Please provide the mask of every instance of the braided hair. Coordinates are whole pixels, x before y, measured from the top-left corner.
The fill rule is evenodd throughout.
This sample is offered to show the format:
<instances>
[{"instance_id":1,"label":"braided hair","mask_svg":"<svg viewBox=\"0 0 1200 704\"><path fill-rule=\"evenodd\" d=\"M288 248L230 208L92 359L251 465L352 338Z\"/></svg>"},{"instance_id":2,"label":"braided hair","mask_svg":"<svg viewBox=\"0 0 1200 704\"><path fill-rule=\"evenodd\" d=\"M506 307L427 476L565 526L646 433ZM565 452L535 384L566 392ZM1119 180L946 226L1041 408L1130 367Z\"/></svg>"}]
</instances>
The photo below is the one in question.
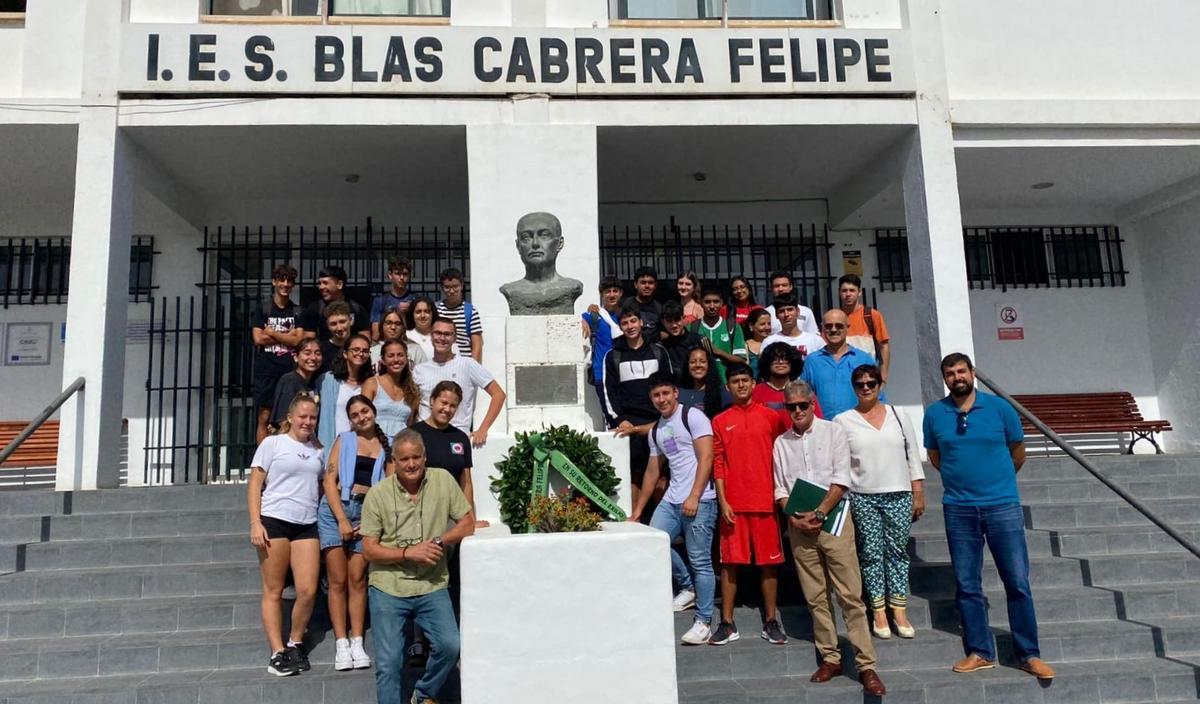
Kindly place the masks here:
<instances>
[{"instance_id":1,"label":"braided hair","mask_svg":"<svg viewBox=\"0 0 1200 704\"><path fill-rule=\"evenodd\" d=\"M347 401L345 409L347 416L349 416L351 407L356 404L361 404L367 406L372 412L373 416L377 414L375 405L371 399L364 395L360 394L356 394ZM382 450L382 456L387 460L390 455L390 443L386 433L377 422L373 422L375 438L380 442Z\"/></svg>"}]
</instances>

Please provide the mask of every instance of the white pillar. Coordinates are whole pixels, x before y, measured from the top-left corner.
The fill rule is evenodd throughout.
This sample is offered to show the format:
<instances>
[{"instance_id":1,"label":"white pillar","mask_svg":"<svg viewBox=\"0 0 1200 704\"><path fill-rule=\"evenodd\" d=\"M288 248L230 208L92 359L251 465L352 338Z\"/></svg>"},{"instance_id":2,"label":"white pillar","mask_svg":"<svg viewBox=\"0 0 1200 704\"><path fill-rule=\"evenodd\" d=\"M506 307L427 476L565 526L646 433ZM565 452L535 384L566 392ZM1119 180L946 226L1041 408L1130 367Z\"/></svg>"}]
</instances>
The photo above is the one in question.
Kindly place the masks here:
<instances>
[{"instance_id":1,"label":"white pillar","mask_svg":"<svg viewBox=\"0 0 1200 704\"><path fill-rule=\"evenodd\" d=\"M63 369L63 387L82 375L87 385L62 407L56 485L59 490L95 489L118 486L128 297L129 255L132 230L133 147L118 127L116 79L121 21L128 15L125 0L86 0L82 107L79 119L66 329Z\"/></svg>"},{"instance_id":2,"label":"white pillar","mask_svg":"<svg viewBox=\"0 0 1200 704\"><path fill-rule=\"evenodd\" d=\"M939 362L949 352L962 352L974 356L970 307L953 137L947 92L939 0L910 0L909 7L917 85L917 122L904 164L903 184L916 330L916 339L923 400L928 403L945 395Z\"/></svg>"}]
</instances>

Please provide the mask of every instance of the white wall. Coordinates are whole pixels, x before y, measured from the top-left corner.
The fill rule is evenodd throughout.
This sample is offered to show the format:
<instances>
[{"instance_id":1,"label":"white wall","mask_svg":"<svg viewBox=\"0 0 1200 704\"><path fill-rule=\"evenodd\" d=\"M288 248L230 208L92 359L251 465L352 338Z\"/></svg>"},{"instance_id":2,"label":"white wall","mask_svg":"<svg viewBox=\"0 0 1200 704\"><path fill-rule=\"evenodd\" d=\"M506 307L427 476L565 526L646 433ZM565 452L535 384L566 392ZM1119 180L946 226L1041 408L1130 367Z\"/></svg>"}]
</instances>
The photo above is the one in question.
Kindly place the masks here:
<instances>
[{"instance_id":1,"label":"white wall","mask_svg":"<svg viewBox=\"0 0 1200 704\"><path fill-rule=\"evenodd\" d=\"M1200 451L1200 417L1196 414L1200 405L1200 315L1195 302L1200 301L1200 277L1196 276L1195 266L1200 254L1200 199L1194 199L1127 226L1123 233L1135 233L1141 243L1140 258L1132 262L1153 275L1147 279L1144 315L1153 334L1145 338L1139 352L1153 360L1153 381L1158 395L1161 417L1171 421L1176 431L1163 435L1171 451ZM1160 417L1147 414L1148 418Z\"/></svg>"},{"instance_id":2,"label":"white wall","mask_svg":"<svg viewBox=\"0 0 1200 704\"><path fill-rule=\"evenodd\" d=\"M21 92L21 84L25 29L23 25L10 25L0 24L0 66L4 67L0 72L0 96L19 96Z\"/></svg>"},{"instance_id":3,"label":"white wall","mask_svg":"<svg viewBox=\"0 0 1200 704\"><path fill-rule=\"evenodd\" d=\"M1182 79L1192 67L1195 28L1200 25L1200 4L1192 0L1161 0L1147 4L1132 4L1123 0L1009 0L1003 3L980 0L942 1L950 98L955 101L967 99L1126 100L1200 98L1200 83Z\"/></svg>"},{"instance_id":4,"label":"white wall","mask_svg":"<svg viewBox=\"0 0 1200 704\"><path fill-rule=\"evenodd\" d=\"M199 21L201 4L202 0L130 0L129 7L129 21L146 23L165 22L194 23Z\"/></svg>"},{"instance_id":5,"label":"white wall","mask_svg":"<svg viewBox=\"0 0 1200 704\"><path fill-rule=\"evenodd\" d=\"M22 85L21 96L26 98L67 97L78 101L81 91L81 79L83 63L82 50L84 43L84 2L63 2L30 2L27 9L25 26L24 57L21 67Z\"/></svg>"},{"instance_id":6,"label":"white wall","mask_svg":"<svg viewBox=\"0 0 1200 704\"><path fill-rule=\"evenodd\" d=\"M846 28L864 29L887 28L900 28L903 24L903 13L900 0L842 0L842 19Z\"/></svg>"}]
</instances>

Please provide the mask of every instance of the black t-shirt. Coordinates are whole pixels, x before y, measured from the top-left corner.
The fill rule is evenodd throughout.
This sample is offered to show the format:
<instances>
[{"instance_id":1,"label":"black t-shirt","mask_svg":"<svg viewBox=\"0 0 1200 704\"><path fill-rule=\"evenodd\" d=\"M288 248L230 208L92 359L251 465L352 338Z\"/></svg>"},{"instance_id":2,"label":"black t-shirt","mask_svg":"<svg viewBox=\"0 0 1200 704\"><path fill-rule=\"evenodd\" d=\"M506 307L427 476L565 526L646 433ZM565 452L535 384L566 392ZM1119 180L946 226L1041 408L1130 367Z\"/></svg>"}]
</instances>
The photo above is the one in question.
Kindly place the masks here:
<instances>
[{"instance_id":1,"label":"black t-shirt","mask_svg":"<svg viewBox=\"0 0 1200 704\"><path fill-rule=\"evenodd\" d=\"M307 331L312 331L316 333L318 338L323 340L328 338L330 334L326 324L324 313L326 302L321 298L306 306L303 316L303 328ZM352 333L369 331L370 323L368 312L356 301L347 298L342 300L350 306L351 312L351 329Z\"/></svg>"},{"instance_id":2,"label":"black t-shirt","mask_svg":"<svg viewBox=\"0 0 1200 704\"><path fill-rule=\"evenodd\" d=\"M321 366L314 375L314 379L327 371L331 371L333 362L336 356L342 353L343 347L334 343L326 337L320 339L319 343L322 354L322 362Z\"/></svg>"},{"instance_id":3,"label":"black t-shirt","mask_svg":"<svg viewBox=\"0 0 1200 704\"><path fill-rule=\"evenodd\" d=\"M649 302L643 303L637 300L636 295L624 299L621 303L622 308L626 306L632 306L640 311L640 316L643 322L643 338L649 342L659 342L660 320L662 305L659 301L653 299Z\"/></svg>"},{"instance_id":4,"label":"black t-shirt","mask_svg":"<svg viewBox=\"0 0 1200 704\"><path fill-rule=\"evenodd\" d=\"M456 481L460 481L464 469L472 467L472 448L469 435L451 425L443 430L436 429L423 420L411 428L421 435L426 447L426 466L441 468L450 473Z\"/></svg>"},{"instance_id":5,"label":"black t-shirt","mask_svg":"<svg viewBox=\"0 0 1200 704\"><path fill-rule=\"evenodd\" d=\"M290 303L284 308L277 307L272 300L259 308L255 316L253 326L257 328L288 333L299 326L302 316L299 306ZM294 367L291 347L276 343L256 350L256 371L270 371L280 374L285 373Z\"/></svg>"},{"instance_id":6,"label":"black t-shirt","mask_svg":"<svg viewBox=\"0 0 1200 704\"><path fill-rule=\"evenodd\" d=\"M287 416L288 408L295 395L301 391L315 392L317 375L313 375L312 379L307 382L296 372L292 371L282 376L277 383L270 421L271 425L278 428L282 422Z\"/></svg>"}]
</instances>

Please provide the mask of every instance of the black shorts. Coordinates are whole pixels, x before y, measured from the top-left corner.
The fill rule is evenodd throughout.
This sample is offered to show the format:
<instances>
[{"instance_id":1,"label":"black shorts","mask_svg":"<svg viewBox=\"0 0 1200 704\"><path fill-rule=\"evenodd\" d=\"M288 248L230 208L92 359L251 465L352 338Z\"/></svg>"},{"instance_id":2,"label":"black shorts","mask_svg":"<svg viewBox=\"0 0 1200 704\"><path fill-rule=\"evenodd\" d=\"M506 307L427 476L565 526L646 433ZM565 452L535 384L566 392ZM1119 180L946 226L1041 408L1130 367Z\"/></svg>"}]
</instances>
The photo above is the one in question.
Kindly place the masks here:
<instances>
[{"instance_id":1,"label":"black shorts","mask_svg":"<svg viewBox=\"0 0 1200 704\"><path fill-rule=\"evenodd\" d=\"M281 368L263 364L259 364L255 366L253 381L253 397L256 409L273 408L277 383L281 377L291 371L291 367Z\"/></svg>"},{"instance_id":2,"label":"black shorts","mask_svg":"<svg viewBox=\"0 0 1200 704\"><path fill-rule=\"evenodd\" d=\"M298 524L262 515L261 522L267 532L268 538L275 539L285 539L291 541L312 539L319 540L318 527L316 522L309 524Z\"/></svg>"}]
</instances>

